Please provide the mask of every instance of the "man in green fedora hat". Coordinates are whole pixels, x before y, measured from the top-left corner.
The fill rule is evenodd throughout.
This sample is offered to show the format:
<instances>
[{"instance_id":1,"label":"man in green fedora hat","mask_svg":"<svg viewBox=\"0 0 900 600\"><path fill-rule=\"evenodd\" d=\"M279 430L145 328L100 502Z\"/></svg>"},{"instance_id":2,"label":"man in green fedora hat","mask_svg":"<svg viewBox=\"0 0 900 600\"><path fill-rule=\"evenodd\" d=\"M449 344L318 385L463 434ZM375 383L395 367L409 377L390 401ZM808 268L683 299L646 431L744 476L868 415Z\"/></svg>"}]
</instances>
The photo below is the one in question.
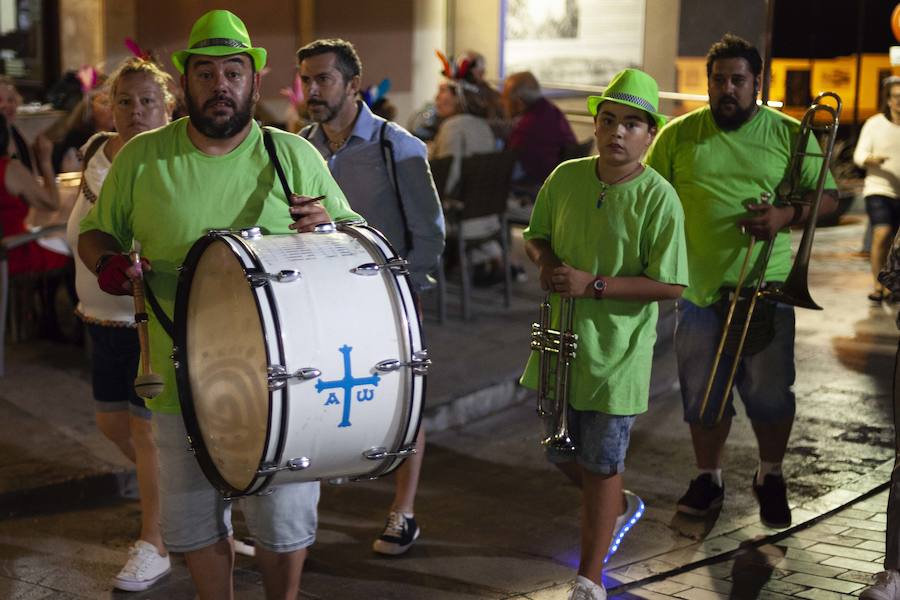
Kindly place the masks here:
<instances>
[{"instance_id":1,"label":"man in green fedora hat","mask_svg":"<svg viewBox=\"0 0 900 600\"><path fill-rule=\"evenodd\" d=\"M709 382L725 318L734 295L752 297L757 275L736 292L743 259L750 251L750 237L757 238L751 264L760 262L762 247L771 244L771 256L763 276L762 287L778 287L791 270L791 237L789 226L805 222L817 185L822 155L814 136L809 136L808 155L798 179L806 206L764 201L760 194L775 194L787 173L800 126L797 120L756 102L762 82L762 59L757 49L744 39L728 34L711 46L706 59L709 104L676 118L659 133L646 162L673 184L684 208L691 282L679 304L675 342L685 421L689 424L698 473L677 503L678 512L700 517L716 513L723 504L725 492L721 464L734 413L732 389L724 389L734 349L723 354L713 386ZM758 343L742 352L734 381L757 439L759 461L755 474L744 483L759 501L760 519L765 526L784 529L792 524L785 480L781 468L795 415L794 322L793 306L764 299L758 302L750 326ZM836 185L829 173L819 214L831 212L836 205ZM742 319L733 324L740 330Z\"/></svg>"},{"instance_id":2,"label":"man in green fedora hat","mask_svg":"<svg viewBox=\"0 0 900 600\"><path fill-rule=\"evenodd\" d=\"M125 252L137 241L142 248L144 279L157 298L160 312L172 318L178 270L192 244L210 229L235 229L257 226L272 234L312 231L318 223L357 218L316 150L304 139L275 129L269 132L293 193L286 197L265 148L262 130L251 117L259 96L260 70L265 64L266 50L254 47L242 21L229 11L215 10L200 16L191 31L189 47L172 55L187 101L189 116L131 139L116 157L94 209L82 223L78 249L81 259L98 274L99 287L110 294L131 294L131 279L139 277ZM170 551L182 552L201 600L233 598L232 571L234 560L229 502L207 481L194 456L184 450L186 436L172 360L173 344L163 316L154 310L149 313L150 359L164 381L164 391L146 403L153 412L153 430L159 453L161 517L164 542ZM319 487L316 482L278 485L267 494L246 496L240 502L256 544L256 551L267 598L297 598L307 548L315 541ZM247 409L240 394L234 394L237 414ZM222 335L242 336L223 323Z\"/></svg>"},{"instance_id":3,"label":"man in green fedora hat","mask_svg":"<svg viewBox=\"0 0 900 600\"><path fill-rule=\"evenodd\" d=\"M640 161L664 119L658 111L657 83L649 75L633 68L617 73L602 95L589 97L588 108L593 115L598 155L563 163L552 172L538 194L528 228L523 233L529 258L539 267L541 286L550 293L554 327L561 329L561 301L574 302L573 332L578 335L577 352L571 364L569 397L554 403L548 438L544 442L547 458L582 489L581 555L569 600L606 600L602 581L603 565L641 515L645 506L636 495L623 489L622 474L632 426L637 415L647 410L658 300L678 298L688 281L682 209L672 186ZM540 353L532 352L520 383L535 389L553 383L541 380ZM567 410L569 444L564 443L566 436L558 433L561 410Z\"/></svg>"}]
</instances>

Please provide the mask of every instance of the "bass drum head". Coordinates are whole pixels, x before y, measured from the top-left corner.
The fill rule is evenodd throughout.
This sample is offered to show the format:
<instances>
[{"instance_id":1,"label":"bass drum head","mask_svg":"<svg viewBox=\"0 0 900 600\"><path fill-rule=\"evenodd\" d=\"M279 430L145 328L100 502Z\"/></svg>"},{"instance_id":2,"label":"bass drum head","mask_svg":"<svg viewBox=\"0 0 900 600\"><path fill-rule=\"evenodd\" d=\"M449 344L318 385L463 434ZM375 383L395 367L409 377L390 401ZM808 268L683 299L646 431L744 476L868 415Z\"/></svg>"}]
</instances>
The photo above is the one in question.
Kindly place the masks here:
<instances>
[{"instance_id":1,"label":"bass drum head","mask_svg":"<svg viewBox=\"0 0 900 600\"><path fill-rule=\"evenodd\" d=\"M269 395L266 375L268 362L256 299L246 278L244 268L228 243L220 239L208 244L197 262L191 283L186 315L186 356L189 367L189 382L196 420L209 458L223 480L235 490L246 490L256 476L265 447L269 420Z\"/></svg>"}]
</instances>

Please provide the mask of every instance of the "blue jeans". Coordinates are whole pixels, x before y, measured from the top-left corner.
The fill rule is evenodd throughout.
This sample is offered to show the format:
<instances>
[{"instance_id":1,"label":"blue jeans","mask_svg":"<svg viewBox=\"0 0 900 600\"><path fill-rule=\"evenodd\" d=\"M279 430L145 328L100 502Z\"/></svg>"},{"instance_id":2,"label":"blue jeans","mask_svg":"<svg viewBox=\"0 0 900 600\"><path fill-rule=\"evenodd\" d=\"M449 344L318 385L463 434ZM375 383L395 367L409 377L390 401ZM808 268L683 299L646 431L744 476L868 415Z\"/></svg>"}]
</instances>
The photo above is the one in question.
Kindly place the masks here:
<instances>
[{"instance_id":1,"label":"blue jeans","mask_svg":"<svg viewBox=\"0 0 900 600\"><path fill-rule=\"evenodd\" d=\"M630 439L630 433L636 415L621 416L592 411L580 411L568 406L567 418L569 434L575 444L575 452L562 452L546 447L546 456L552 464L575 461L589 472L600 475L611 475L622 473L625 469L624 462ZM552 435L554 431L554 419L546 419L546 427L548 435Z\"/></svg>"},{"instance_id":2,"label":"blue jeans","mask_svg":"<svg viewBox=\"0 0 900 600\"><path fill-rule=\"evenodd\" d=\"M722 356L704 415L700 411L705 390L722 330L721 319L712 307L699 307L682 298L677 305L675 337L675 344L685 421L694 424L713 424L723 401L727 402L722 415L734 416L735 412L733 405L733 390L724 398L724 385L734 360L726 354ZM745 356L740 359L734 382L750 419L760 423L778 422L793 418L795 411L795 398L792 388L795 378L794 353L795 320L793 306L778 304L775 311L775 336L765 348L752 356Z\"/></svg>"}]
</instances>

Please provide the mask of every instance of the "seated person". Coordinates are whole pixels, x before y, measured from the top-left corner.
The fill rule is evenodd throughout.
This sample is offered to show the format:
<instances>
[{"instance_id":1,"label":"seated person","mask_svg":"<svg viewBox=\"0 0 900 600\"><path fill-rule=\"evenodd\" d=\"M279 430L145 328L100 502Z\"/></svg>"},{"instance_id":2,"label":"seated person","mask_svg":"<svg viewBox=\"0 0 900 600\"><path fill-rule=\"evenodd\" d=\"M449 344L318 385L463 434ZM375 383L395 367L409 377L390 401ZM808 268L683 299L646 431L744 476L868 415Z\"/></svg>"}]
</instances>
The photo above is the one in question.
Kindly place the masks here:
<instances>
[{"instance_id":1,"label":"seated person","mask_svg":"<svg viewBox=\"0 0 900 600\"><path fill-rule=\"evenodd\" d=\"M0 234L3 238L28 233L26 219L30 208L35 207L51 211L56 210L59 205L59 197L51 164L49 144L43 143L35 145L38 167L43 179L43 185L39 185L32 173L18 160L10 158L7 153L9 142L9 130L5 117L0 114ZM10 276L31 272L43 272L65 267L70 259L69 256L50 251L33 241L10 250L7 256Z\"/></svg>"},{"instance_id":2,"label":"seated person","mask_svg":"<svg viewBox=\"0 0 900 600\"><path fill-rule=\"evenodd\" d=\"M564 114L553 104L543 97L539 83L530 71L513 73L506 78L502 96L509 116L514 119L513 127L507 139L507 148L514 150L518 153L518 164L513 176L516 190L533 199L546 178L559 163L565 147L578 142Z\"/></svg>"},{"instance_id":3,"label":"seated person","mask_svg":"<svg viewBox=\"0 0 900 600\"><path fill-rule=\"evenodd\" d=\"M457 59L456 66L458 72L467 73L466 79L478 86L480 95L484 98L487 108L486 117L495 136L499 139L505 139L509 131L508 115L500 93L486 80L487 66L485 57L479 52L472 50L467 50Z\"/></svg>"},{"instance_id":4,"label":"seated person","mask_svg":"<svg viewBox=\"0 0 900 600\"><path fill-rule=\"evenodd\" d=\"M0 113L5 117L8 130L8 139L6 153L9 158L19 160L27 170L33 171L33 159L27 143L22 135L14 124L17 114L17 110L22 101L13 79L4 75L0 75Z\"/></svg>"},{"instance_id":5,"label":"seated person","mask_svg":"<svg viewBox=\"0 0 900 600\"><path fill-rule=\"evenodd\" d=\"M39 136L49 138L53 143L52 165L56 173L82 171L82 166L78 151L95 133L115 131L112 108L108 90L104 86L90 91L82 99L75 108L59 125L55 125Z\"/></svg>"},{"instance_id":6,"label":"seated person","mask_svg":"<svg viewBox=\"0 0 900 600\"><path fill-rule=\"evenodd\" d=\"M450 76L440 87L435 100L435 110L441 122L430 148L430 158L453 157L445 188L439 191L444 199L453 198L457 190L461 173L462 159L472 154L496 152L496 140L487 121L487 104L478 86L468 81ZM473 282L477 285L496 283L502 279L501 246L495 241L490 241L470 250L468 257L474 268ZM500 220L495 216L486 216L467 220L462 225L460 234L466 239L476 239L489 236L500 230Z\"/></svg>"}]
</instances>

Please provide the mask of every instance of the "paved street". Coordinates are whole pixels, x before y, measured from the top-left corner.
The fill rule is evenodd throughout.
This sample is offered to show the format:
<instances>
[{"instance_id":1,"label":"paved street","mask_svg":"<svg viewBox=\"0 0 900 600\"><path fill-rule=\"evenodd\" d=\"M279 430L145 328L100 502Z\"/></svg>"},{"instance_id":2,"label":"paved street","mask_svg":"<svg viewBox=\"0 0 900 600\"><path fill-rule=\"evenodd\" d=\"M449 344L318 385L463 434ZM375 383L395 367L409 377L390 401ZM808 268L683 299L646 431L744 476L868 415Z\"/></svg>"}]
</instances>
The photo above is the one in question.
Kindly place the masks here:
<instances>
[{"instance_id":1,"label":"paved street","mask_svg":"<svg viewBox=\"0 0 900 600\"><path fill-rule=\"evenodd\" d=\"M674 506L694 472L687 428L682 422L671 351L671 317L663 319L650 411L637 420L627 463L626 485L644 498L648 510L610 563L606 584L614 598L837 598L857 596L883 557L884 493L877 490L889 476L893 456L889 382L897 340L893 306L870 307L868 262L857 256L863 234L863 218L854 223L818 231L810 278L811 293L825 312L797 310L797 421L785 465L796 530L781 534L761 527L749 486L756 463L754 437L739 407L725 463L726 503L718 518L707 521L675 515ZM540 296L533 270L528 281L517 285L512 309L503 309L498 290L478 290L475 320L463 324L452 301L449 322L441 325L428 318L426 336L436 364L430 378L426 421L429 445L416 512L424 533L405 557L386 559L373 554L369 546L383 523L392 493L390 480L322 487L319 534L304 575L302 597L329 599L564 599L578 559L578 491L542 459L532 397L512 385L527 352L530 325ZM193 594L182 559L176 558L173 573L152 591L138 594L112 593L109 581L123 563L138 528L138 503L120 496L129 492L129 467L93 428L88 375L82 349L40 342L8 346L8 374L0 383L0 530L0 598L142 598L191 599ZM264 598L253 560L239 556L236 580L239 598Z\"/></svg>"}]
</instances>

